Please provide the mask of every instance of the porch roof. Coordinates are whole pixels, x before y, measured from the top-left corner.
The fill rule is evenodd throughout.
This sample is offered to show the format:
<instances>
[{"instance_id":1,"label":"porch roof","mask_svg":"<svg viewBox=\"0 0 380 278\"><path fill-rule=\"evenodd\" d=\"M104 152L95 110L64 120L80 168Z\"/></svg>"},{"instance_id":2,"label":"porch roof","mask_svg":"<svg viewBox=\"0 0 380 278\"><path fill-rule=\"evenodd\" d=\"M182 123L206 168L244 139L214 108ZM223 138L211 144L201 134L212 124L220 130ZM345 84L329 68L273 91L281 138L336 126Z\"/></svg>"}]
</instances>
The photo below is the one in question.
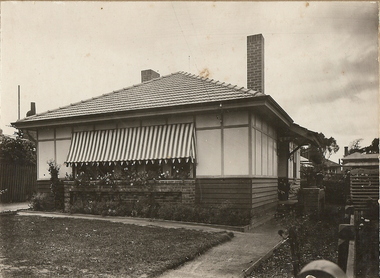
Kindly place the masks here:
<instances>
[{"instance_id":1,"label":"porch roof","mask_svg":"<svg viewBox=\"0 0 380 278\"><path fill-rule=\"evenodd\" d=\"M280 140L287 141L292 141L298 145L299 147L310 144L315 146L318 147L322 147L323 145L322 139L320 134L316 132L312 131L297 124L293 123L292 123L280 138Z\"/></svg>"}]
</instances>

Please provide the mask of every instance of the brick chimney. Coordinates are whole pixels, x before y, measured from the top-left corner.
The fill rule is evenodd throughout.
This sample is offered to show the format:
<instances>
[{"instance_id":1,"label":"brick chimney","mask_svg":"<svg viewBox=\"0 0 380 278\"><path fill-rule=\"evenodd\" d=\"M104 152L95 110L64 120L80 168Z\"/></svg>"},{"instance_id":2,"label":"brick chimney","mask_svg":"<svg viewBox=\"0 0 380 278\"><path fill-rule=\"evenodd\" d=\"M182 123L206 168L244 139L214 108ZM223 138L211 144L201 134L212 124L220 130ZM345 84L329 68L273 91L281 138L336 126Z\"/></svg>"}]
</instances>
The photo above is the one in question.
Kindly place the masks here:
<instances>
[{"instance_id":1,"label":"brick chimney","mask_svg":"<svg viewBox=\"0 0 380 278\"><path fill-rule=\"evenodd\" d=\"M349 151L348 150L348 146L345 146L344 149L344 157L348 155Z\"/></svg>"},{"instance_id":2,"label":"brick chimney","mask_svg":"<svg viewBox=\"0 0 380 278\"><path fill-rule=\"evenodd\" d=\"M29 110L26 114L27 117L31 116L36 114L36 107L35 102L31 102L31 110Z\"/></svg>"},{"instance_id":3,"label":"brick chimney","mask_svg":"<svg viewBox=\"0 0 380 278\"><path fill-rule=\"evenodd\" d=\"M258 34L256 35L252 35L247 37L247 88L264 93L264 38L262 34Z\"/></svg>"},{"instance_id":4,"label":"brick chimney","mask_svg":"<svg viewBox=\"0 0 380 278\"><path fill-rule=\"evenodd\" d=\"M141 73L141 83L148 81L152 79L160 77L160 74L150 69L146 70L142 70Z\"/></svg>"}]
</instances>

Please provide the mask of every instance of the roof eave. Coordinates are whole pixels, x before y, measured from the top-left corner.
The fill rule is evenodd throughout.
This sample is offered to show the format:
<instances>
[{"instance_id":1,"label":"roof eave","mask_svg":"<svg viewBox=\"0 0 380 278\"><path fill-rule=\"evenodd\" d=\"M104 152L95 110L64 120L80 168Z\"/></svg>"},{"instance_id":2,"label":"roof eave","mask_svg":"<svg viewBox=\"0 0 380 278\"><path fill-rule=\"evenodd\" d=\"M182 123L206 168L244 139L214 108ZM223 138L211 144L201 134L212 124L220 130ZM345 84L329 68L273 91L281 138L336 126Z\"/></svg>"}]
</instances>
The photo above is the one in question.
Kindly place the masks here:
<instances>
[{"instance_id":1,"label":"roof eave","mask_svg":"<svg viewBox=\"0 0 380 278\"><path fill-rule=\"evenodd\" d=\"M118 120L132 118L143 118L147 117L171 115L188 114L210 111L215 111L223 109L229 109L254 108L264 114L270 114L271 118L277 120L281 126L290 126L293 121L285 111L268 95L263 95L250 98L211 102L186 105L175 106L155 108L134 110L126 111L118 113L109 113L92 115L78 116L40 120L25 121L23 120L11 123L14 127L22 129L34 129L42 127L57 126L75 124L86 122L87 123L92 123L113 120Z\"/></svg>"}]
</instances>

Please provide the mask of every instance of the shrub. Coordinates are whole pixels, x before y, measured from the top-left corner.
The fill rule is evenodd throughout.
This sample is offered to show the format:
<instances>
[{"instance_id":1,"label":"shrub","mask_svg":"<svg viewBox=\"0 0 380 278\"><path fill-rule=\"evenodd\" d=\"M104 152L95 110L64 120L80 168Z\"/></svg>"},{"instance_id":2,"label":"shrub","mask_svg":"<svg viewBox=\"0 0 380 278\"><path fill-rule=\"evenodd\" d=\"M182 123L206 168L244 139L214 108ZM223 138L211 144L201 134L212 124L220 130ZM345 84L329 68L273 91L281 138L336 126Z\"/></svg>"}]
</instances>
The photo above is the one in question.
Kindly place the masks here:
<instances>
[{"instance_id":1,"label":"shrub","mask_svg":"<svg viewBox=\"0 0 380 278\"><path fill-rule=\"evenodd\" d=\"M123 216L130 216L132 215L133 205L132 203L126 202L120 202L116 208L115 207L116 213L116 215Z\"/></svg>"},{"instance_id":2,"label":"shrub","mask_svg":"<svg viewBox=\"0 0 380 278\"><path fill-rule=\"evenodd\" d=\"M107 216L125 216L146 217L150 217L149 212L149 207L148 203L143 199L139 201L134 204L129 202L113 201L92 201L90 200L86 201L81 199L77 199L69 208L69 213L82 213L98 215Z\"/></svg>"},{"instance_id":3,"label":"shrub","mask_svg":"<svg viewBox=\"0 0 380 278\"><path fill-rule=\"evenodd\" d=\"M225 201L219 205L213 207L212 210L212 214L211 223L218 224L239 226L242 225L246 225L250 224L251 216L251 214L249 210L239 209L235 208L232 203L228 201Z\"/></svg>"},{"instance_id":4,"label":"shrub","mask_svg":"<svg viewBox=\"0 0 380 278\"><path fill-rule=\"evenodd\" d=\"M44 193L37 193L32 196L32 197L29 205L32 210L39 211L50 211L54 210L54 196L53 198L52 194Z\"/></svg>"},{"instance_id":5,"label":"shrub","mask_svg":"<svg viewBox=\"0 0 380 278\"><path fill-rule=\"evenodd\" d=\"M78 200L77 200L70 205L69 209L69 213L84 213L84 206L85 206L83 201L80 199Z\"/></svg>"},{"instance_id":6,"label":"shrub","mask_svg":"<svg viewBox=\"0 0 380 278\"><path fill-rule=\"evenodd\" d=\"M153 197L152 196L146 197L139 198L134 204L132 212L132 216L139 217L153 218L157 217L157 213L159 206L155 201Z\"/></svg>"},{"instance_id":7,"label":"shrub","mask_svg":"<svg viewBox=\"0 0 380 278\"><path fill-rule=\"evenodd\" d=\"M49 167L49 172L51 177L50 179L51 183L50 188L53 195L54 201L54 208L58 210L63 210L64 208L64 186L63 181L59 179L58 175L59 175L60 166L58 165L53 161L49 161L48 163Z\"/></svg>"},{"instance_id":8,"label":"shrub","mask_svg":"<svg viewBox=\"0 0 380 278\"><path fill-rule=\"evenodd\" d=\"M176 204L174 213L173 214L173 220L179 221L183 221L196 222L198 217L197 218L197 213L194 207L192 206L187 205L183 204Z\"/></svg>"},{"instance_id":9,"label":"shrub","mask_svg":"<svg viewBox=\"0 0 380 278\"><path fill-rule=\"evenodd\" d=\"M174 219L173 216L173 214L175 210L173 206L174 206L173 204L169 203L163 203L165 204L161 204L158 210L157 217L161 219L167 220L171 220Z\"/></svg>"},{"instance_id":10,"label":"shrub","mask_svg":"<svg viewBox=\"0 0 380 278\"><path fill-rule=\"evenodd\" d=\"M229 225L239 226L244 225L249 225L251 217L250 212L251 211L233 208L233 206L230 202L226 201L219 205L212 207L205 207L189 205L180 203L174 204L169 203L161 205L158 211L157 216L158 218L170 220L206 223L214 224Z\"/></svg>"},{"instance_id":11,"label":"shrub","mask_svg":"<svg viewBox=\"0 0 380 278\"><path fill-rule=\"evenodd\" d=\"M155 218L169 220L215 224L238 226L247 225L250 223L251 215L249 210L237 209L232 206L234 205L227 201L219 205L212 207L205 207L179 203L165 203L159 204L152 198L145 196L132 203L119 201L84 201L81 199L76 200L70 207L69 212L72 213L84 213L108 216L128 216L148 218Z\"/></svg>"}]
</instances>

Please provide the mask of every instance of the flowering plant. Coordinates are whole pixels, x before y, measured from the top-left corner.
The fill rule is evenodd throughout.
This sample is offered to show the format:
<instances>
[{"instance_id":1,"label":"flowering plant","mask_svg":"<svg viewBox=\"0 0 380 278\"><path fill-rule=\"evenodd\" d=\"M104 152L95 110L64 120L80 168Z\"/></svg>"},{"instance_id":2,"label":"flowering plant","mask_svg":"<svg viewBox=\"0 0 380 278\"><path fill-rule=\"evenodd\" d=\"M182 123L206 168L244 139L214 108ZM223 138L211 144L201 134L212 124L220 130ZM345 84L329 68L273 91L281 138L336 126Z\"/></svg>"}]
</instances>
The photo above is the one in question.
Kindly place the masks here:
<instances>
[{"instance_id":1,"label":"flowering plant","mask_svg":"<svg viewBox=\"0 0 380 278\"><path fill-rule=\"evenodd\" d=\"M106 173L106 174L102 176L98 176L98 180L100 185L112 185L116 184L116 179L119 179L115 176L114 171L111 172L113 173Z\"/></svg>"}]
</instances>

